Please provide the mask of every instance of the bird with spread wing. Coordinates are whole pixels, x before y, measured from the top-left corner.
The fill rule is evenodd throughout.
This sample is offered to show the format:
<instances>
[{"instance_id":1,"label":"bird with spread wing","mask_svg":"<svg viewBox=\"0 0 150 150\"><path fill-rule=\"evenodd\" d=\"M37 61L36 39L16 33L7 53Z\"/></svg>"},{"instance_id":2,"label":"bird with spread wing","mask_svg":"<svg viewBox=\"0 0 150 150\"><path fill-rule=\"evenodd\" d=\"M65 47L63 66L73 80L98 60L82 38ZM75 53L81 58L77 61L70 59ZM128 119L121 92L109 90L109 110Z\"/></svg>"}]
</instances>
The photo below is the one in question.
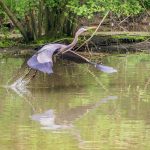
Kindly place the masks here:
<instances>
[{"instance_id":1,"label":"bird with spread wing","mask_svg":"<svg viewBox=\"0 0 150 150\"><path fill-rule=\"evenodd\" d=\"M118 71L112 67L107 66L95 63L96 62L92 62L88 59L82 56L71 50L76 44L78 40L78 36L82 34L84 32L88 30L94 28L92 27L82 27L76 32L75 37L72 43L68 45L62 44L52 43L54 44L47 44L45 45L27 61L28 66L33 69L49 74L53 73L53 61L52 59L53 55L60 55L65 58L75 62L79 62L79 61L84 63L88 63L92 65L97 69L104 72L109 73L113 73Z\"/></svg>"}]
</instances>

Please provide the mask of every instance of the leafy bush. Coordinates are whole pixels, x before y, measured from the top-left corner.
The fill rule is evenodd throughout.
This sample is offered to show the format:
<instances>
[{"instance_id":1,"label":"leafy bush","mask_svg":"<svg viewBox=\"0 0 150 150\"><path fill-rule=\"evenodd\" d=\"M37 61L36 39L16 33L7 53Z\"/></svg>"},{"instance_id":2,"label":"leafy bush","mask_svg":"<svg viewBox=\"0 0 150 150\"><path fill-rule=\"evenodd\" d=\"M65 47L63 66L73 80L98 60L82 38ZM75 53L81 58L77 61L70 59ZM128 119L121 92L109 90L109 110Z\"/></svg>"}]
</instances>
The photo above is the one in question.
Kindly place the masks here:
<instances>
[{"instance_id":1,"label":"leafy bush","mask_svg":"<svg viewBox=\"0 0 150 150\"><path fill-rule=\"evenodd\" d=\"M104 13L110 10L112 14L118 17L134 16L146 10L145 9L145 8L149 9L150 7L150 1L148 0L142 0L144 1L136 0L4 0L6 1L2 3L5 3L15 15L17 19L21 22L23 27L25 31L20 32L28 35L25 36L30 38L28 39L31 40L35 40L41 36L42 34L53 35L51 36L59 35L57 36L64 35L71 35L76 26L76 25L78 21L78 17L85 17L90 19L94 14L100 13L102 17ZM0 14L3 13L0 9ZM41 31L45 31L42 33L41 35Z\"/></svg>"}]
</instances>

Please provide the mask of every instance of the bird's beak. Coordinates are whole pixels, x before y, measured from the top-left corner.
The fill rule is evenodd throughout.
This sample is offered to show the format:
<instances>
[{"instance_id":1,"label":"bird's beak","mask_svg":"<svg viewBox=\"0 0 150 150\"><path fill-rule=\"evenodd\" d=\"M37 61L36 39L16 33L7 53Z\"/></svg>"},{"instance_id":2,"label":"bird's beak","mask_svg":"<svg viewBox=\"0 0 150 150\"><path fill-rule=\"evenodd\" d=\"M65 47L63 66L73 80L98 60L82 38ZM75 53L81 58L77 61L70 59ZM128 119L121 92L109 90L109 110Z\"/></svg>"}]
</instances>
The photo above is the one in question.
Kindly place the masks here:
<instances>
[{"instance_id":1,"label":"bird's beak","mask_svg":"<svg viewBox=\"0 0 150 150\"><path fill-rule=\"evenodd\" d=\"M87 27L87 31L88 30L96 29L98 27L96 26L90 26L92 27Z\"/></svg>"}]
</instances>

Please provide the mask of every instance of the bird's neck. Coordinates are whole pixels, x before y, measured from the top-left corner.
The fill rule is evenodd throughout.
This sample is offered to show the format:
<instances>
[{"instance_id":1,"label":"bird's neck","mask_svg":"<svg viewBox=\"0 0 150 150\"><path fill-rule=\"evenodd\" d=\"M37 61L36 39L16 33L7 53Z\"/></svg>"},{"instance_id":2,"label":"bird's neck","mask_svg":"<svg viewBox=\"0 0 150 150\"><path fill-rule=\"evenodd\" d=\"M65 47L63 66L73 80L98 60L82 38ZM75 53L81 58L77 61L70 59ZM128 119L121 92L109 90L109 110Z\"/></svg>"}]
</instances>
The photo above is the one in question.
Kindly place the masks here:
<instances>
[{"instance_id":1,"label":"bird's neck","mask_svg":"<svg viewBox=\"0 0 150 150\"><path fill-rule=\"evenodd\" d=\"M78 34L76 34L74 39L71 44L69 44L66 48L66 50L70 49L74 47L78 41Z\"/></svg>"}]
</instances>

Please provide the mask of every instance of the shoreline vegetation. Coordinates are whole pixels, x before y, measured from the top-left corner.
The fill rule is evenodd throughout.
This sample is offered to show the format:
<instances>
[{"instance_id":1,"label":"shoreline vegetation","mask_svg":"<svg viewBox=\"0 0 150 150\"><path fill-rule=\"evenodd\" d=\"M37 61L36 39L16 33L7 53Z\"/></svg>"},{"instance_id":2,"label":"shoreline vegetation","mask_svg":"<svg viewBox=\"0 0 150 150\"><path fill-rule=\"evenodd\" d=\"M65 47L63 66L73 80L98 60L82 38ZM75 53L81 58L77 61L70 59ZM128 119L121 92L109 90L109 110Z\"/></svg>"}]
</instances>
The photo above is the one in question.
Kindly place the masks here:
<instances>
[{"instance_id":1,"label":"shoreline vegetation","mask_svg":"<svg viewBox=\"0 0 150 150\"><path fill-rule=\"evenodd\" d=\"M78 50L78 51L86 54L86 52L95 53L109 53L107 54L113 53L117 53L138 52L149 52L150 46L150 41L149 43L150 35L148 32L97 32L91 40L85 45ZM22 36L19 34L9 34L9 36L5 37L5 35L1 34L0 35L0 40L1 38L0 45L0 57L5 57L9 56L14 57L23 57L27 55L30 55L34 53L36 48L42 45L55 42L60 43L66 43L66 44L70 43L73 39L74 38L60 38L53 40L55 39L46 38L42 38L36 41L26 44L22 41ZM80 46L84 41L90 37L90 33L86 33L80 37L78 43L75 47L74 50L75 50L80 47Z\"/></svg>"},{"instance_id":2,"label":"shoreline vegetation","mask_svg":"<svg viewBox=\"0 0 150 150\"><path fill-rule=\"evenodd\" d=\"M110 46L112 45L113 52L116 48L123 49L117 45L127 44L131 44L146 41L148 41L149 37L150 25L150 5L149 0L145 0L141 1L137 0L127 0L123 2L119 0L113 1L105 0L97 0L93 1L89 0L84 1L78 0L71 0L73 1L65 0L60 1L48 0L39 0L35 1L27 0L26 1L22 0L18 1L14 0L0 0L0 48L12 47L19 47L23 46L33 48L37 46L56 41L64 43L70 42L73 39L67 37L73 37L73 36L77 29L82 26L97 26L97 29L91 33L86 34L80 38L79 43L77 46L83 43L84 41L95 33L95 35L91 41L93 43L88 42L89 48L93 48L93 51L99 51L99 49L106 51L103 49L108 49L107 51L112 51ZM126 45L122 46L127 49ZM95 49L91 44L95 45ZM86 47L82 47L83 50Z\"/></svg>"},{"instance_id":3,"label":"shoreline vegetation","mask_svg":"<svg viewBox=\"0 0 150 150\"><path fill-rule=\"evenodd\" d=\"M26 1L22 0L18 1L12 0L0 0L0 55L1 57L9 55L13 57L18 56L30 55L38 47L44 45L48 43L61 43L68 44L73 40L74 34L79 27L84 26L97 26L96 30L91 32L86 33L80 37L78 43L73 49L79 52L88 52L89 54L94 53L104 53L109 54L114 53L143 52L149 52L150 46L150 33L149 35L150 27L150 5L149 0L145 0L141 1L137 0L127 0L123 2L119 0L113 1L105 0L97 0L93 1L89 0L85 1L77 0L68 1L68 0L57 1L51 0L39 0L35 1L27 0Z\"/></svg>"}]
</instances>

